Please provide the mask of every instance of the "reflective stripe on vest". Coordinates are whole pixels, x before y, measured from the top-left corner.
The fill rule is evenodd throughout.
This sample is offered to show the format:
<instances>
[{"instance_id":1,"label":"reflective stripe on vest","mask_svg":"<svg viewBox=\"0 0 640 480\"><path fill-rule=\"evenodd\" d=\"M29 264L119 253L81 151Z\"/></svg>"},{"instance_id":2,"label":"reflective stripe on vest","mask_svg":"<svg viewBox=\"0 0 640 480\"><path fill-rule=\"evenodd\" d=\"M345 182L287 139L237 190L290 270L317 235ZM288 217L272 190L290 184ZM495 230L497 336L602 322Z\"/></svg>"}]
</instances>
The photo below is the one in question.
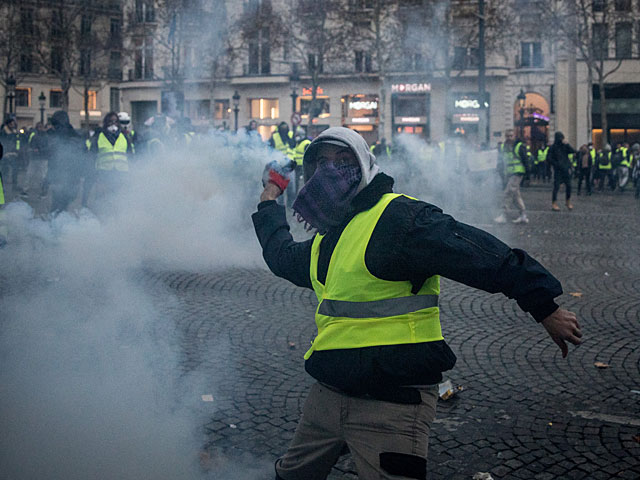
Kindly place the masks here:
<instances>
[{"instance_id":1,"label":"reflective stripe on vest","mask_svg":"<svg viewBox=\"0 0 640 480\"><path fill-rule=\"evenodd\" d=\"M120 133L116 140L115 144L112 145L103 133L101 131L97 140L98 154L96 160L95 168L98 170L105 170L109 171L113 170L122 171L128 171L129 169L127 155L128 142L124 134Z\"/></svg>"},{"instance_id":2,"label":"reflective stripe on vest","mask_svg":"<svg viewBox=\"0 0 640 480\"><path fill-rule=\"evenodd\" d=\"M607 153L609 154L605 154L605 157L608 161L608 163L604 164L601 161L598 166L598 169L603 170L608 170L612 169L611 158L611 152Z\"/></svg>"},{"instance_id":3,"label":"reflective stripe on vest","mask_svg":"<svg viewBox=\"0 0 640 480\"><path fill-rule=\"evenodd\" d=\"M418 343L442 340L438 303L440 285L439 276L429 277L416 296L411 293L412 285L409 281L388 281L374 277L365 266L365 253L373 231L380 217L391 201L401 195L386 193L374 207L356 215L345 228L332 254L324 286L318 279L317 274L320 245L324 236L317 234L312 245L310 274L313 287L319 302L315 317L318 333L311 347L304 356L306 360L315 351L366 347L370 346Z\"/></svg>"},{"instance_id":4,"label":"reflective stripe on vest","mask_svg":"<svg viewBox=\"0 0 640 480\"><path fill-rule=\"evenodd\" d=\"M623 157L622 161L620 163L621 166L631 167L631 160L628 152L628 148L624 147L621 147L621 149Z\"/></svg>"}]
</instances>

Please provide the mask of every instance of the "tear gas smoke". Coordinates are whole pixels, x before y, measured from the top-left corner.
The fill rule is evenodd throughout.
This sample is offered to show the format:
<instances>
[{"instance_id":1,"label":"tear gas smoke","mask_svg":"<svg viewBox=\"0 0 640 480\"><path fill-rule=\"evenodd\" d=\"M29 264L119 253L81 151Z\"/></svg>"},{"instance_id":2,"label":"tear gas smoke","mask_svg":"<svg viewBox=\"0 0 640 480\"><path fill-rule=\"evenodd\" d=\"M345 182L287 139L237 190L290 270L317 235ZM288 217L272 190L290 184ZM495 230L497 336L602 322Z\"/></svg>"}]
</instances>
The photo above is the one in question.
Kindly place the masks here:
<instances>
[{"instance_id":1,"label":"tear gas smoke","mask_svg":"<svg viewBox=\"0 0 640 480\"><path fill-rule=\"evenodd\" d=\"M389 160L382 158L379 162L383 171L395 178L394 190L411 195L440 207L446 213L452 214L458 220L477 225L490 223L499 211L502 200L502 185L496 169L497 150L480 151L458 138L449 138L442 145L428 143L414 135L402 134L394 138L393 153Z\"/></svg>"},{"instance_id":2,"label":"tear gas smoke","mask_svg":"<svg viewBox=\"0 0 640 480\"><path fill-rule=\"evenodd\" d=\"M128 182L110 202L110 210L98 218L86 209L76 215L64 213L47 222L36 218L25 203L10 203L6 209L11 241L0 253L0 351L2 395L0 399L0 468L3 477L15 479L38 478L70 479L109 478L131 479L220 477L200 469L198 452L202 447L202 419L195 400L204 392L215 394L215 379L182 374L180 363L182 351L170 334L176 327L166 308L172 294L162 291L162 302L155 301L158 294L145 286L143 270L211 271L232 266L263 266L250 218L261 190L260 178L263 166L280 155L241 136L220 135L200 140L188 153L175 151L133 164ZM252 474L241 478L259 478Z\"/></svg>"}]
</instances>

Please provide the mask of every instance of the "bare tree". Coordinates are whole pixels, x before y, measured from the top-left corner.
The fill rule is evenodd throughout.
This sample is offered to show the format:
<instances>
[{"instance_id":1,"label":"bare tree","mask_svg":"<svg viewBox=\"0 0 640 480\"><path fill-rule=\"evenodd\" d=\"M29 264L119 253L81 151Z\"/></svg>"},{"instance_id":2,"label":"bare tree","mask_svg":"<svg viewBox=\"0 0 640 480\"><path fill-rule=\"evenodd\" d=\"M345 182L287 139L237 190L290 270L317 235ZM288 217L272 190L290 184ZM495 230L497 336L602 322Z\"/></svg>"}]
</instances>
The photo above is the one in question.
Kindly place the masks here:
<instances>
[{"instance_id":1,"label":"bare tree","mask_svg":"<svg viewBox=\"0 0 640 480\"><path fill-rule=\"evenodd\" d=\"M548 33L564 43L566 48L576 52L579 60L584 61L587 69L587 80L591 91L594 84L599 86L601 124L603 132L604 143L609 143L609 139L605 85L608 79L621 67L623 58L609 58L609 45L613 41L615 33L614 26L613 2L607 1L577 0L544 0L537 3L539 10L544 22L549 26ZM590 90L587 102L587 135L591 136L592 94Z\"/></svg>"},{"instance_id":2,"label":"bare tree","mask_svg":"<svg viewBox=\"0 0 640 480\"><path fill-rule=\"evenodd\" d=\"M130 10L125 13L128 27L127 32L134 40L133 48L135 57L133 78L161 79L165 89L175 94L177 103L173 108L178 116L183 114L182 100L186 81L198 79L209 79L224 74L224 66L220 59L231 51L226 41L226 6L223 0L212 0L205 2L190 0L136 0ZM161 69L154 69L154 63L161 64Z\"/></svg>"},{"instance_id":3,"label":"bare tree","mask_svg":"<svg viewBox=\"0 0 640 480\"><path fill-rule=\"evenodd\" d=\"M8 81L13 78L18 84L24 76L23 70L30 70L32 61L32 51L25 51L25 45L30 45L29 41L30 33L26 27L21 25L21 7L25 7L24 3L18 0L2 0L0 3L0 82L6 91ZM7 104L8 100L7 95L4 96L3 113L7 112ZM23 60L30 65L21 65L21 60Z\"/></svg>"}]
</instances>

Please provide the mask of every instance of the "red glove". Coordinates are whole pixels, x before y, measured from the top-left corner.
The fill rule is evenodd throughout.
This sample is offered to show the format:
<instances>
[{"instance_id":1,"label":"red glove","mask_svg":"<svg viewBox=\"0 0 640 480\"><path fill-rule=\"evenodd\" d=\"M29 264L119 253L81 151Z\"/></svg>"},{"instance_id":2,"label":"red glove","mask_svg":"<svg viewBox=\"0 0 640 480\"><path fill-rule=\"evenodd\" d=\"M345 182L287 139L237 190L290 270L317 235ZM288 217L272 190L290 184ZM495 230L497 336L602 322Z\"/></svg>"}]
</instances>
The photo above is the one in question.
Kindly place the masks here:
<instances>
[{"instance_id":1,"label":"red glove","mask_svg":"<svg viewBox=\"0 0 640 480\"><path fill-rule=\"evenodd\" d=\"M279 173L272 169L269 170L268 181L277 185L284 193L290 181L288 177L283 176Z\"/></svg>"}]
</instances>

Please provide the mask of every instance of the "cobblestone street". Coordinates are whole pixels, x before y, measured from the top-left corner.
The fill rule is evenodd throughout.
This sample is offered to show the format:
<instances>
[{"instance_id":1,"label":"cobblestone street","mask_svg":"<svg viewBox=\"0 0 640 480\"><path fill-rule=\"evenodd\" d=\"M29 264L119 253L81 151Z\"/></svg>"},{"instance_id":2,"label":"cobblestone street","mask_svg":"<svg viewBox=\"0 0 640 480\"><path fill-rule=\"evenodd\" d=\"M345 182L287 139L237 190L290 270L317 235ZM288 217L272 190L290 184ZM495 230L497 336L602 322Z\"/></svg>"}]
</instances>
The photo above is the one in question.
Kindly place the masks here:
<instances>
[{"instance_id":1,"label":"cobblestone street","mask_svg":"<svg viewBox=\"0 0 640 480\"><path fill-rule=\"evenodd\" d=\"M476 472L490 472L493 478L522 479L640 479L640 254L640 203L628 192L623 195L606 193L574 198L575 211L550 211L550 186L538 186L523 190L531 222L526 225L478 223L511 245L528 251L560 279L565 292L557 303L577 313L585 336L583 346L571 347L567 360L539 325L504 296L487 294L443 279L440 301L443 334L458 357L457 366L444 377L463 389L450 399L440 402L430 441L428 479L471 479ZM195 415L200 419L203 463L216 479L221 464L255 467L251 479L273 479L272 462L285 451L293 434L312 379L304 371L303 355L315 332L313 318L315 295L275 277L265 268L238 268L214 273L155 271L142 275L165 319L158 322L158 334L176 339L179 346L181 373L202 378ZM357 479L349 454L343 456L332 471L330 479ZM210 394L213 401L200 401L200 395ZM596 368L595 362L603 362L608 368Z\"/></svg>"},{"instance_id":2,"label":"cobblestone street","mask_svg":"<svg viewBox=\"0 0 640 480\"><path fill-rule=\"evenodd\" d=\"M604 194L574 198L575 211L551 212L548 187L529 188L524 192L531 222L527 225L479 225L534 255L561 280L565 291L558 303L578 313L586 340L565 359L540 326L503 295L491 295L443 280L441 303L443 332L458 357L457 366L445 376L464 389L447 401L441 401L430 441L429 479L470 479L475 472L489 472L496 478L577 479L640 478L640 345L640 255L638 251L640 204L629 195ZM203 371L215 379L215 408L205 425L208 451L214 461L221 454L242 457L247 453L271 461L284 451L293 434L311 379L304 371L302 355L313 336L314 293L293 286L263 270L234 270L216 274L186 273L154 273L154 286L174 292L179 301L171 306L170 316L179 319L177 327L184 351L183 369ZM356 478L348 455L337 464L330 478ZM609 368L596 368L594 362L604 362Z\"/></svg>"}]
</instances>

